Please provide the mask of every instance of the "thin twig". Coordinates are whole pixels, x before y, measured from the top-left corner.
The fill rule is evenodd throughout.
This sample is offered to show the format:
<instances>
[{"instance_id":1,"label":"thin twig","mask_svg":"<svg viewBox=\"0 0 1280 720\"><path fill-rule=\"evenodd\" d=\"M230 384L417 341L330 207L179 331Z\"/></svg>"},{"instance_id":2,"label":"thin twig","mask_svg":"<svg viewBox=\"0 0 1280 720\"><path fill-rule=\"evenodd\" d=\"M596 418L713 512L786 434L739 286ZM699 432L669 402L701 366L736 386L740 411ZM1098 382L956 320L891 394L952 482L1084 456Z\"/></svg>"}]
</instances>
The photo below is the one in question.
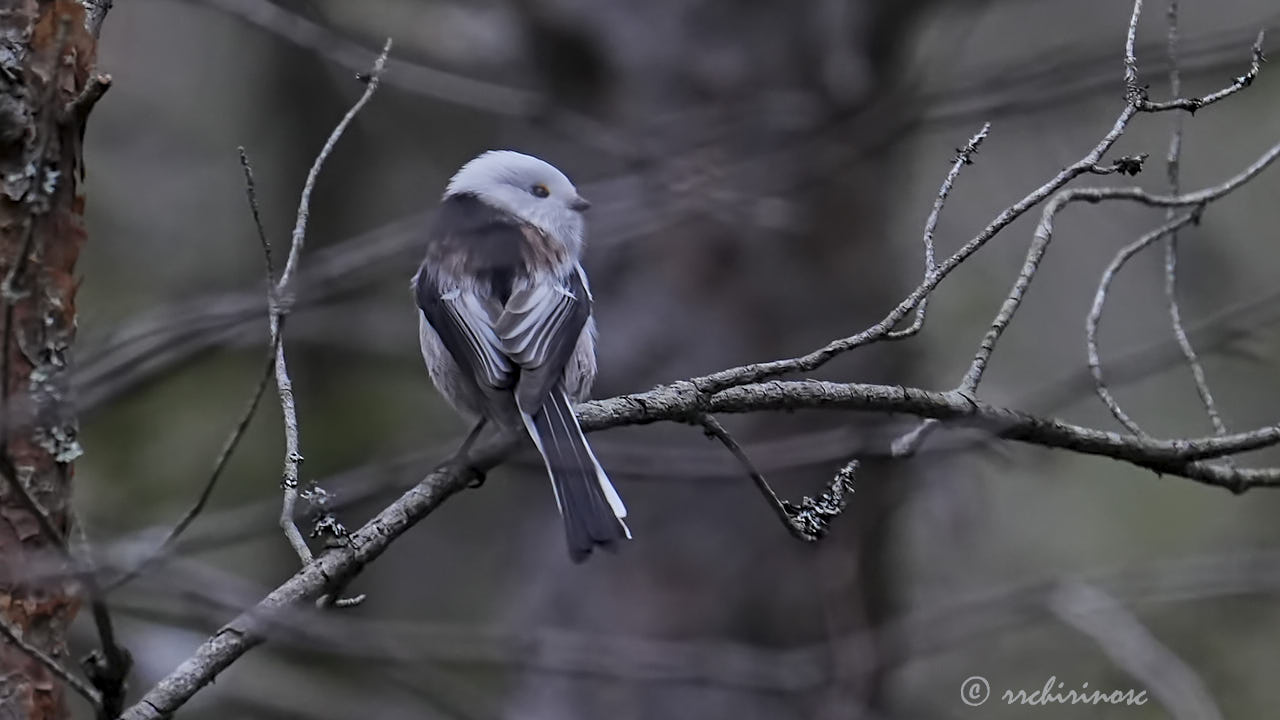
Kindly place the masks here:
<instances>
[{"instance_id":1,"label":"thin twig","mask_svg":"<svg viewBox=\"0 0 1280 720\"><path fill-rule=\"evenodd\" d=\"M1144 112L1159 112L1173 110L1183 110L1191 113L1222 100L1250 86L1261 71L1261 65L1267 60L1263 51L1265 31L1260 31L1252 48L1250 69L1244 74L1235 78L1231 84L1215 92L1199 98L1178 98L1163 102L1150 102L1143 97L1138 101L1139 109Z\"/></svg>"},{"instance_id":2,"label":"thin twig","mask_svg":"<svg viewBox=\"0 0 1280 720\"><path fill-rule=\"evenodd\" d=\"M1164 291L1173 334L1191 372L1194 385L1214 429L1219 434L1225 434L1227 429L1218 411L1200 359L1186 332L1177 295L1178 277L1178 235L1176 231L1169 234L1164 244L1164 258L1165 272ZM1169 0L1167 9L1168 37L1167 44L1170 93L1174 98L1181 95L1181 80L1178 47L1178 16L1179 8L1177 0ZM1180 192L1180 161L1183 138L1184 115L1176 112L1173 116L1170 142L1166 160L1166 176L1170 193L1175 195ZM1173 207L1166 210L1166 222L1171 221L1177 212ZM1260 58L1261 42L1261 37L1253 50L1255 58ZM1257 62L1252 73L1257 74Z\"/></svg>"},{"instance_id":3,"label":"thin twig","mask_svg":"<svg viewBox=\"0 0 1280 720\"><path fill-rule=\"evenodd\" d=\"M4 617L0 615L0 632L11 643L46 667L50 672L87 700L95 710L102 708L102 695L98 690L66 668L59 662L39 648L25 641L20 630L12 626Z\"/></svg>"},{"instance_id":4,"label":"thin twig","mask_svg":"<svg viewBox=\"0 0 1280 720\"><path fill-rule=\"evenodd\" d=\"M1086 318L1086 341L1088 365L1093 378L1095 393L1113 415L1126 429L1137 435L1145 435L1144 431L1120 406L1108 388L1104 379L1097 338L1099 325L1109 290L1114 278L1129 259L1157 241L1165 238L1183 226L1198 222L1200 215L1198 208L1171 220L1119 250L1102 274L1091 309Z\"/></svg>"},{"instance_id":5,"label":"thin twig","mask_svg":"<svg viewBox=\"0 0 1280 720\"><path fill-rule=\"evenodd\" d=\"M826 517L811 517L815 500L805 497L800 507L781 499L736 440L712 414L700 413L694 416L694 420L703 427L707 435L720 441L734 456L747 472L762 495L793 537L805 542L817 542L829 532L828 520L842 512L845 502L839 502L837 507ZM845 483L832 484L840 498L844 498ZM852 470L846 481L852 483ZM842 479L842 475L836 475L837 481Z\"/></svg>"},{"instance_id":6,"label":"thin twig","mask_svg":"<svg viewBox=\"0 0 1280 720\"><path fill-rule=\"evenodd\" d=\"M287 539L302 563L310 563L314 557L293 520L299 493L299 467L302 461L297 412L282 339L283 323L292 305L294 297L293 283L305 241L311 198L321 168L349 124L377 90L392 44L388 38L368 77L365 91L339 122L316 157L305 181L300 199L288 257L279 279L271 290L269 298L270 315L269 324L271 341L275 351L274 373L282 410L286 444L282 473L283 502L279 523ZM334 606L346 607L359 603L364 596L333 601ZM335 520L331 525L340 532L346 532ZM260 237L265 239L265 233L260 231Z\"/></svg>"},{"instance_id":7,"label":"thin twig","mask_svg":"<svg viewBox=\"0 0 1280 720\"><path fill-rule=\"evenodd\" d=\"M268 285L274 285L276 281L272 248L267 236L262 219L253 170L245 148L241 146L237 148L245 181L246 197L250 208L255 229L262 248Z\"/></svg>"},{"instance_id":8,"label":"thin twig","mask_svg":"<svg viewBox=\"0 0 1280 720\"><path fill-rule=\"evenodd\" d=\"M292 233L290 250L286 264L277 285L277 290L282 296L292 290L291 285L305 240L306 229L309 216L310 198L322 166L355 116L368 102L379 85L393 41L388 38L367 79L365 91L340 121L334 129L314 161L306 179L299 203L296 222Z\"/></svg>"},{"instance_id":9,"label":"thin twig","mask_svg":"<svg viewBox=\"0 0 1280 720\"><path fill-rule=\"evenodd\" d=\"M972 164L972 157L986 138L990 129L990 122L986 122L980 130L962 148L958 148L951 168L940 187L932 209L926 221L923 237L925 266L924 275L926 279L936 270L934 235L941 213L955 182L963 167ZM923 326L927 309L928 297L924 297L916 308L914 322L904 330L888 332L885 338L892 339L906 338L915 335Z\"/></svg>"}]
</instances>

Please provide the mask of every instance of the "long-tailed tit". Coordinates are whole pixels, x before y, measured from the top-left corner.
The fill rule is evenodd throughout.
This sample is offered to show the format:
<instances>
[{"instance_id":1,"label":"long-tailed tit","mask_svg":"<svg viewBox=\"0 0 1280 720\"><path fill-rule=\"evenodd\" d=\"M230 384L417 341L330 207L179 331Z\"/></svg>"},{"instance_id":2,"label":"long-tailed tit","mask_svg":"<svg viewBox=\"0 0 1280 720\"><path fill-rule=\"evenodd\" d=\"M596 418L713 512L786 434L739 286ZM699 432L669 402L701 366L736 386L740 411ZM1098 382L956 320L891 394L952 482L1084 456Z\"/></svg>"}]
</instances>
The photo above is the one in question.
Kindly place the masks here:
<instances>
[{"instance_id":1,"label":"long-tailed tit","mask_svg":"<svg viewBox=\"0 0 1280 720\"><path fill-rule=\"evenodd\" d=\"M544 460L565 525L570 555L575 562L585 559L597 545L608 546L631 535L623 520L626 508L593 453L575 417L571 402L585 399L596 374L592 298L579 260L583 244L583 213L590 205L561 171L540 159L511 151L489 151L467 163L451 178L429 237L425 258L412 282L420 310L420 344L430 376L440 392L460 414L478 421L472 440L487 421L506 432L527 432Z\"/></svg>"}]
</instances>

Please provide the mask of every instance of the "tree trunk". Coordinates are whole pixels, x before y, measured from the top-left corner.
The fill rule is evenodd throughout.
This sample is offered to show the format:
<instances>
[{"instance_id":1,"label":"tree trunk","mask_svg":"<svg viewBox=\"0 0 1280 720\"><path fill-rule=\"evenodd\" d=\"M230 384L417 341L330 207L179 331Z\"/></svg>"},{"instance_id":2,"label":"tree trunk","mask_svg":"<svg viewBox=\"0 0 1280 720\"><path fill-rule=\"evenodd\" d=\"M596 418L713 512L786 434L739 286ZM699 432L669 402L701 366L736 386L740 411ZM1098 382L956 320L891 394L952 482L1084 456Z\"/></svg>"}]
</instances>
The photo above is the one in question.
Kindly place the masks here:
<instances>
[{"instance_id":1,"label":"tree trunk","mask_svg":"<svg viewBox=\"0 0 1280 720\"><path fill-rule=\"evenodd\" d=\"M7 476L0 484L0 614L31 644L67 665L67 630L80 605L80 590L60 548L72 525L70 505L72 462L80 453L74 405L67 391L67 365L75 331L75 264L84 240L81 141L92 94L76 103L88 84L97 49L94 35L86 27L85 8L73 0L4 0L0 14L0 277L0 300L3 304L0 403L0 439L4 442L0 468ZM0 715L6 718L69 718L65 688L44 666L10 643L0 641ZM38 515L42 508L59 537L51 537Z\"/></svg>"}]
</instances>

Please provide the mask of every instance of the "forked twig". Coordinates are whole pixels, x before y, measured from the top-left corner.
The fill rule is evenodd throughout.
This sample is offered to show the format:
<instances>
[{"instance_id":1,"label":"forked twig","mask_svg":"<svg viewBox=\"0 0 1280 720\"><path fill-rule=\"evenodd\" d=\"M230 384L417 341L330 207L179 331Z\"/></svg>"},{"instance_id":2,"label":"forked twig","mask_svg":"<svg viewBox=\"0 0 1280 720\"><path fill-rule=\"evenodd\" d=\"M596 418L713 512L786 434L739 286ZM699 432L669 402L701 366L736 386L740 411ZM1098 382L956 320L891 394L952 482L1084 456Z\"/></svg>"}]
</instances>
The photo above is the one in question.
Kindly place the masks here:
<instances>
[{"instance_id":1,"label":"forked twig","mask_svg":"<svg viewBox=\"0 0 1280 720\"><path fill-rule=\"evenodd\" d=\"M1098 345L1097 333L1104 307L1112 282L1120 270L1132 257L1156 242L1169 236L1181 227L1198 222L1201 213L1199 206L1188 213L1178 216L1118 251L1103 273L1090 310L1086 318L1086 343L1089 369L1094 380L1095 392L1114 417L1131 432L1137 435L1145 435L1144 431L1119 405L1105 383ZM1177 209L1169 208L1175 214Z\"/></svg>"},{"instance_id":2,"label":"forked twig","mask_svg":"<svg viewBox=\"0 0 1280 720\"><path fill-rule=\"evenodd\" d=\"M295 507L299 498L299 467L302 460L297 414L291 379L289 375L282 338L283 322L291 308L294 296L294 280L305 241L310 209L310 200L321 168L349 124L377 90L392 44L388 38L367 79L365 91L335 127L315 159L307 176L301 195L287 259L279 279L271 288L269 295L270 318L269 322L270 336L275 352L274 373L282 411L285 436L285 450L282 473L283 502L279 523L289 543L304 564L311 563L313 556L294 520ZM332 517L321 518L324 527L341 536L345 535L345 528ZM354 598L321 601L336 606L354 606L364 599L362 595ZM312 488L303 493L324 498L322 489Z\"/></svg>"},{"instance_id":3,"label":"forked twig","mask_svg":"<svg viewBox=\"0 0 1280 720\"><path fill-rule=\"evenodd\" d=\"M943 208L963 167L973 163L972 157L986 138L992 125L988 121L962 148L958 148L953 163L938 192L932 209L926 221L923 237L925 266L924 275L926 279L934 272L936 267L934 234ZM928 297L924 297L916 308L914 320L911 325L904 329L887 333L886 339L900 339L916 335L924 324L928 301Z\"/></svg>"}]
</instances>

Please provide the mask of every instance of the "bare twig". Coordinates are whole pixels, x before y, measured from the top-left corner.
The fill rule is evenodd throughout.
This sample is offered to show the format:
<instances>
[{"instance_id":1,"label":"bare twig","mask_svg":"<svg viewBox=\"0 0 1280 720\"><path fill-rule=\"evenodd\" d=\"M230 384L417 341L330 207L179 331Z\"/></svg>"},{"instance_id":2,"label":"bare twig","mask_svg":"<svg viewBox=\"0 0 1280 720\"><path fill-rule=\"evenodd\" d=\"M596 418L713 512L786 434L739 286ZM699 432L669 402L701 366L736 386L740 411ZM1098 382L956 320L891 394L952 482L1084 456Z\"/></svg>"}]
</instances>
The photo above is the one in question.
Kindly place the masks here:
<instances>
[{"instance_id":1,"label":"bare twig","mask_svg":"<svg viewBox=\"0 0 1280 720\"><path fill-rule=\"evenodd\" d=\"M339 122L330 135L314 161L306 179L299 203L296 222L291 237L291 245L287 262L277 285L277 293L283 297L292 291L291 283L297 268L299 258L304 244L310 206L310 198L322 166L353 119L368 102L378 88L392 44L389 37L367 78L365 91Z\"/></svg>"},{"instance_id":2,"label":"bare twig","mask_svg":"<svg viewBox=\"0 0 1280 720\"><path fill-rule=\"evenodd\" d=\"M1089 369L1094 379L1094 391L1115 418L1131 432L1137 435L1146 434L1139 426L1120 406L1108 388L1104 379L1097 338L1098 328L1110 286L1121 268L1135 255L1157 241L1166 238L1183 226L1198 222L1201 210L1197 208L1192 211L1175 218L1121 249L1103 272L1091 309L1086 318L1086 343Z\"/></svg>"},{"instance_id":3,"label":"bare twig","mask_svg":"<svg viewBox=\"0 0 1280 720\"><path fill-rule=\"evenodd\" d=\"M962 148L958 148L952 167L945 178L938 192L932 209L927 219L923 235L925 267L924 274L926 279L936 270L934 234L943 208L955 182L964 166L972 164L972 157L986 138L991 127L988 121ZM888 332L885 338L898 339L913 336L923 327L927 308L928 298L924 297L916 308L914 320L910 326L901 330Z\"/></svg>"},{"instance_id":4,"label":"bare twig","mask_svg":"<svg viewBox=\"0 0 1280 720\"><path fill-rule=\"evenodd\" d=\"M695 413L693 421L702 426L708 436L719 440L737 459L780 520L795 538L805 542L817 542L829 532L829 521L842 512L847 502L846 494L852 494L852 480L857 461L853 461L838 473L823 495L817 501L806 496L798 506L780 498L733 436L714 416L706 413Z\"/></svg>"},{"instance_id":5,"label":"bare twig","mask_svg":"<svg viewBox=\"0 0 1280 720\"><path fill-rule=\"evenodd\" d=\"M282 410L286 444L282 475L283 502L279 523L293 549L303 564L310 563L313 557L294 520L295 507L299 496L299 467L302 461L297 415L291 380L289 376L282 337L283 321L292 306L294 295L293 283L305 241L311 196L321 168L352 119L367 103L377 89L393 42L388 38L367 79L365 91L336 126L315 159L304 184L300 199L288 257L279 279L272 287L269 297L270 316L269 323L271 342L275 350L274 373ZM327 526L344 535L346 531L335 519L325 518ZM333 602L340 607L359 603L363 596ZM322 490L313 487L309 493L320 494ZM260 239L266 235L260 232Z\"/></svg>"},{"instance_id":6,"label":"bare twig","mask_svg":"<svg viewBox=\"0 0 1280 720\"><path fill-rule=\"evenodd\" d=\"M1193 113L1202 108L1222 100L1250 86L1261 71L1261 65L1267 60L1263 51L1265 31L1260 31L1252 48L1250 69L1244 74L1235 78L1231 84L1213 93L1197 98L1177 98L1164 102L1149 102L1144 95L1138 100L1139 109L1144 112L1158 112L1172 110L1183 110Z\"/></svg>"},{"instance_id":7,"label":"bare twig","mask_svg":"<svg viewBox=\"0 0 1280 720\"><path fill-rule=\"evenodd\" d=\"M1184 327L1177 295L1178 234L1175 230L1169 234L1164 244L1165 283L1164 290L1173 334L1191 372L1194 385L1214 429L1219 434L1225 434L1227 429L1218 411L1202 365ZM1178 49L1179 35L1178 17L1179 9L1177 0L1169 0L1167 8L1168 35L1167 42L1170 94L1178 98L1181 93L1181 80ZM1166 176L1170 193L1175 195L1180 192L1180 163L1184 117L1181 113L1174 113L1170 142L1166 160ZM1261 55L1261 34L1254 48L1255 63L1251 72L1256 76ZM1166 221L1172 221L1176 211L1173 207L1166 210Z\"/></svg>"},{"instance_id":8,"label":"bare twig","mask_svg":"<svg viewBox=\"0 0 1280 720\"><path fill-rule=\"evenodd\" d=\"M268 285L274 285L276 281L272 249L263 224L252 165L243 146L237 148L245 182L246 198L249 205L256 233L262 248Z\"/></svg>"},{"instance_id":9,"label":"bare twig","mask_svg":"<svg viewBox=\"0 0 1280 720\"><path fill-rule=\"evenodd\" d=\"M10 625L4 617L0 617L0 632L10 642L46 667L52 674L60 679L76 692L86 699L95 710L102 708L102 695L98 690L63 666L62 664L39 648L25 641L20 630Z\"/></svg>"}]
</instances>

